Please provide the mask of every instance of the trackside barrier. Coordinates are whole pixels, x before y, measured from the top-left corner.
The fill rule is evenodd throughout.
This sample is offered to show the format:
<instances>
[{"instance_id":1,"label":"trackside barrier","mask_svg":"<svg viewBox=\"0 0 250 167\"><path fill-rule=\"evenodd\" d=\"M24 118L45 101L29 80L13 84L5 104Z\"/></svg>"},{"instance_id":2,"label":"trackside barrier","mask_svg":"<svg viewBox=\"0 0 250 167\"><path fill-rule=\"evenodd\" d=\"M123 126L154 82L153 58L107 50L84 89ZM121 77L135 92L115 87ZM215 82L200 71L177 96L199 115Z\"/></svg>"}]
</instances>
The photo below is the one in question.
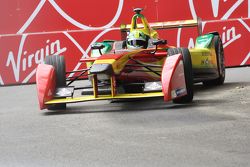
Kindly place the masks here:
<instances>
[{"instance_id":1,"label":"trackside barrier","mask_svg":"<svg viewBox=\"0 0 250 167\"><path fill-rule=\"evenodd\" d=\"M43 62L45 57L53 54L64 55L66 60L66 71L75 70L85 66L85 64L78 63L80 59L89 57L91 44L105 39L120 40L121 36L119 28L113 28L125 24L130 23L133 13L132 9L136 7L140 7L144 8L143 14L145 15L150 23L180 20L194 20L199 16L202 20L202 34L214 31L219 31L225 51L225 62L227 67L243 66L250 65L249 39L250 25L250 8L249 1L240 0L222 1L205 1L203 2L191 0L182 0L182 6L179 1L169 0L162 1L154 0L139 1L115 0L98 1L98 5L93 1L88 1L88 6L85 1L80 1L76 2L66 1L43 0L39 1L29 0L24 1L18 0L7 1L1 0L0 11L0 85L6 85L34 83L36 70L37 65ZM198 34L196 28L176 28L178 29L162 30L158 31L161 38L167 39L169 44L178 47L193 47Z\"/></svg>"}]
</instances>

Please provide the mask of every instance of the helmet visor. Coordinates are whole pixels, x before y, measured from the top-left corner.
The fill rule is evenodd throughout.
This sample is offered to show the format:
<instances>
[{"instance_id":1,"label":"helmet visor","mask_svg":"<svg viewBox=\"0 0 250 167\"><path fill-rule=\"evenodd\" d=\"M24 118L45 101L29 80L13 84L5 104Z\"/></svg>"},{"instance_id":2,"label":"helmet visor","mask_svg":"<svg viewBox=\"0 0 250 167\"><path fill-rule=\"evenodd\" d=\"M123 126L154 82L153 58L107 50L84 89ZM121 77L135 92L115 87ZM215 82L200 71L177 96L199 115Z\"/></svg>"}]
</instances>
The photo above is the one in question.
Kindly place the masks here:
<instances>
[{"instance_id":1,"label":"helmet visor","mask_svg":"<svg viewBox=\"0 0 250 167\"><path fill-rule=\"evenodd\" d=\"M146 45L146 41L142 40L134 39L135 40L130 40L128 41L128 45L136 47L144 47Z\"/></svg>"}]
</instances>

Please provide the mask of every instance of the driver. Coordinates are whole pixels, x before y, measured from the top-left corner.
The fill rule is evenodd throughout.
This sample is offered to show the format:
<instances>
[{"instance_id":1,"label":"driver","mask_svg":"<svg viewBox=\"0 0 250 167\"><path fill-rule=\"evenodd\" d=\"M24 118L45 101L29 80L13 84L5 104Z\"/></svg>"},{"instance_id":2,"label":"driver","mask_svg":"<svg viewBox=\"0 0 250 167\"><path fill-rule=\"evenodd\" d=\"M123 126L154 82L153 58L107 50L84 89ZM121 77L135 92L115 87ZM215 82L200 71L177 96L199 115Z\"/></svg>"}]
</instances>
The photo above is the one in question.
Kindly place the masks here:
<instances>
[{"instance_id":1,"label":"driver","mask_svg":"<svg viewBox=\"0 0 250 167\"><path fill-rule=\"evenodd\" d=\"M149 42L150 37L142 32L143 31L138 30L134 30L132 31L131 31L127 37L126 41L127 45L127 48L130 49L146 49L148 45L148 40Z\"/></svg>"}]
</instances>

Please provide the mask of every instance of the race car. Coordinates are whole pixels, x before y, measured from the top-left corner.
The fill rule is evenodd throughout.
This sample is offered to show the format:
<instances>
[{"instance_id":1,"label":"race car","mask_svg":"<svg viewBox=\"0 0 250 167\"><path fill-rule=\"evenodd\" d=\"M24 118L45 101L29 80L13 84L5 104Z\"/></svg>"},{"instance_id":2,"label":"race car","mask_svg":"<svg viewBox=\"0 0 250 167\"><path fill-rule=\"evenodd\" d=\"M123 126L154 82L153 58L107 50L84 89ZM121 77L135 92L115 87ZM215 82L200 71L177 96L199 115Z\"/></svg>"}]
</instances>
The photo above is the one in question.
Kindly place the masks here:
<instances>
[{"instance_id":1,"label":"race car","mask_svg":"<svg viewBox=\"0 0 250 167\"><path fill-rule=\"evenodd\" d=\"M225 71L223 46L218 32L213 32L201 35L201 19L164 22L149 23L142 13L142 8L136 8L130 24L120 26L121 36L121 41L109 40L94 43L91 48L91 55L89 58L80 60L81 63L85 63L87 68L68 72L65 71L65 61L63 56L55 55L47 56L44 64L39 64L37 68L36 77L37 90L40 109L47 109L52 110L65 109L67 103L71 103L100 100L127 99L153 97L162 97L166 101L173 101L173 103L190 103L193 99L193 87L194 83L202 82L205 85L223 85L225 78ZM199 34L196 40L195 47L191 49L185 48L177 48L167 44L167 40L160 38L156 30L175 28L181 27L197 27ZM89 86L79 87L72 85L77 80L81 80L86 77L90 82ZM80 95L76 96L74 92L80 90ZM67 77L71 73L76 74L72 77ZM151 89L148 89L148 85L151 85Z\"/></svg>"}]
</instances>

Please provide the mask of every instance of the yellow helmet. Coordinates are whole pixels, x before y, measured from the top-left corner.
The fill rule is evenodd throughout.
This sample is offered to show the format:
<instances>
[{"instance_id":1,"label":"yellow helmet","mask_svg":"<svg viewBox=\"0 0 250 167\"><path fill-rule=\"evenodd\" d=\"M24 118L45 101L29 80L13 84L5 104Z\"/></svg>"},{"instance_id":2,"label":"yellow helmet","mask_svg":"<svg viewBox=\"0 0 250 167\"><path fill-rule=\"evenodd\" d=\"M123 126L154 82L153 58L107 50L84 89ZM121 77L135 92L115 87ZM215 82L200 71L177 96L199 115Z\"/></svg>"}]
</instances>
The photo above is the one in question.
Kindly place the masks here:
<instances>
[{"instance_id":1,"label":"yellow helmet","mask_svg":"<svg viewBox=\"0 0 250 167\"><path fill-rule=\"evenodd\" d=\"M130 49L137 49L141 48L146 49L148 45L148 41L150 37L142 32L143 31L138 30L135 30L131 31L127 37L126 41L127 43L127 48Z\"/></svg>"}]
</instances>

